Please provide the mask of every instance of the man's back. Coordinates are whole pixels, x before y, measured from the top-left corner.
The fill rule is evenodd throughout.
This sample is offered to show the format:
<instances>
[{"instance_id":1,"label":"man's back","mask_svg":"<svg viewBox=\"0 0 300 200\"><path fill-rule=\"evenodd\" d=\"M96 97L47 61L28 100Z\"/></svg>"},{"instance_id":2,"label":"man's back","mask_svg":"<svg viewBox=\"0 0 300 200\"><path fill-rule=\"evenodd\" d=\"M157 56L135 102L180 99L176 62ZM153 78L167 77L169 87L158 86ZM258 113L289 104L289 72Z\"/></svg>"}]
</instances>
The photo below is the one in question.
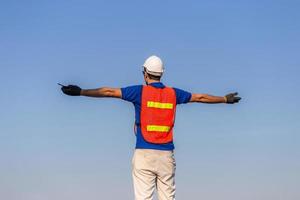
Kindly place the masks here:
<instances>
[{"instance_id":1,"label":"man's back","mask_svg":"<svg viewBox=\"0 0 300 200\"><path fill-rule=\"evenodd\" d=\"M122 94L122 99L133 103L135 108L135 131L137 139L136 142L136 148L139 149L150 149L165 150L169 150L169 151L174 149L174 146L173 141L163 144L155 144L147 142L142 136L141 129L141 109L142 95L143 85L135 85L137 86L132 86L121 88ZM176 98L176 104L182 104L187 103L189 102L191 97L191 93L185 91L177 88L173 88L175 92ZM162 83L160 82L150 83L149 85L156 88L163 88L167 87Z\"/></svg>"}]
</instances>

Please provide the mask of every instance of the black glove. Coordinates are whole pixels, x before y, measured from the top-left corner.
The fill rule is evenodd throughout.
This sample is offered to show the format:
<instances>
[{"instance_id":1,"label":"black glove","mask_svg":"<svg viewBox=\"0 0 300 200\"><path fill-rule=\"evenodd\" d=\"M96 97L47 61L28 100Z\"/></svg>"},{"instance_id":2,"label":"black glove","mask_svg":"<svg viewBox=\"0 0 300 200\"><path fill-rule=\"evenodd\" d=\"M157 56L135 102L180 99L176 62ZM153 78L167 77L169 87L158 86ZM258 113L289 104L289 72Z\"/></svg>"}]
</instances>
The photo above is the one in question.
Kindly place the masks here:
<instances>
[{"instance_id":1,"label":"black glove","mask_svg":"<svg viewBox=\"0 0 300 200\"><path fill-rule=\"evenodd\" d=\"M230 93L225 96L226 100L226 103L231 104L238 103L241 98L242 97L235 96L239 94L236 92L234 93Z\"/></svg>"},{"instance_id":2,"label":"black glove","mask_svg":"<svg viewBox=\"0 0 300 200\"><path fill-rule=\"evenodd\" d=\"M64 94L72 96L80 96L81 90L81 88L75 85L69 85L67 86L62 86L61 89Z\"/></svg>"}]
</instances>

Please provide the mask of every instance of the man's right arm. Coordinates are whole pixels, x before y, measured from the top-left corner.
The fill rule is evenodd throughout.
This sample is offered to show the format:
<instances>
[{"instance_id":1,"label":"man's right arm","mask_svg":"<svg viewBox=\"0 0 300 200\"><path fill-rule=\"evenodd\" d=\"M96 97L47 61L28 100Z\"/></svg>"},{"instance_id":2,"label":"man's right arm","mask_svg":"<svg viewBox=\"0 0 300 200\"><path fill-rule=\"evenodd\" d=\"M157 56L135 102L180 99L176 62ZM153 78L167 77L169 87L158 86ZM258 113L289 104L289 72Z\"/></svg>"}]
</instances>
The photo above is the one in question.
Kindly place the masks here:
<instances>
[{"instance_id":1,"label":"man's right arm","mask_svg":"<svg viewBox=\"0 0 300 200\"><path fill-rule=\"evenodd\" d=\"M226 103L226 99L224 97L218 96L214 96L206 94L192 94L190 101L191 102L208 103L212 103L210 104L217 103Z\"/></svg>"},{"instance_id":2,"label":"man's right arm","mask_svg":"<svg viewBox=\"0 0 300 200\"><path fill-rule=\"evenodd\" d=\"M222 103L226 103L231 104L238 103L241 98L237 96L239 94L237 93L231 93L224 96L225 97L221 96L215 96L207 94L192 94L190 101L191 102L207 103L211 104Z\"/></svg>"}]
</instances>

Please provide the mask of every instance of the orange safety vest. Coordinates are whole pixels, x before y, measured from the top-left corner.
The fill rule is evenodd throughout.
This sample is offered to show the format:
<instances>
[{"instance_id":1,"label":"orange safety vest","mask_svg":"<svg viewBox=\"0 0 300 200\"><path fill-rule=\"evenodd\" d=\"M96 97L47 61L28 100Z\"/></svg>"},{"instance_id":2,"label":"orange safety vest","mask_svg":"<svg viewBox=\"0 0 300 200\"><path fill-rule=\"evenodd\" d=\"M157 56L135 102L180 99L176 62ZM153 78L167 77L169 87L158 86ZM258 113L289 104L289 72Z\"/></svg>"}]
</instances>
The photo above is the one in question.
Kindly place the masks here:
<instances>
[{"instance_id":1,"label":"orange safety vest","mask_svg":"<svg viewBox=\"0 0 300 200\"><path fill-rule=\"evenodd\" d=\"M168 143L173 141L173 128L175 120L176 104L176 98L175 89L167 87L163 88L156 88L152 86L143 86L142 90L141 109L141 130L143 137L147 142L157 144L163 144Z\"/></svg>"}]
</instances>

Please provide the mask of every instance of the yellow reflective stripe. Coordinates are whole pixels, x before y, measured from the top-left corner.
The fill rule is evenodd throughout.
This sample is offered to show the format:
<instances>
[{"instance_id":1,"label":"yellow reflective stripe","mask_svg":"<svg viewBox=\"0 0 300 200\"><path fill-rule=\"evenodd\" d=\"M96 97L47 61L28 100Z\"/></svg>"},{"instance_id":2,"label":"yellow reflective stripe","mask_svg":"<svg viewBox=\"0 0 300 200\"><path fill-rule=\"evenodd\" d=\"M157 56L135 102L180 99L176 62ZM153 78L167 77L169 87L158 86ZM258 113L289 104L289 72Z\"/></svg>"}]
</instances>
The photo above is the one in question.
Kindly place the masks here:
<instances>
[{"instance_id":1,"label":"yellow reflective stripe","mask_svg":"<svg viewBox=\"0 0 300 200\"><path fill-rule=\"evenodd\" d=\"M173 104L171 103L163 103L151 101L147 101L147 107L157 108L164 109L173 109Z\"/></svg>"},{"instance_id":2,"label":"yellow reflective stripe","mask_svg":"<svg viewBox=\"0 0 300 200\"><path fill-rule=\"evenodd\" d=\"M169 126L165 126L153 125L147 125L147 131L151 131L164 132L169 132L170 128Z\"/></svg>"}]
</instances>

